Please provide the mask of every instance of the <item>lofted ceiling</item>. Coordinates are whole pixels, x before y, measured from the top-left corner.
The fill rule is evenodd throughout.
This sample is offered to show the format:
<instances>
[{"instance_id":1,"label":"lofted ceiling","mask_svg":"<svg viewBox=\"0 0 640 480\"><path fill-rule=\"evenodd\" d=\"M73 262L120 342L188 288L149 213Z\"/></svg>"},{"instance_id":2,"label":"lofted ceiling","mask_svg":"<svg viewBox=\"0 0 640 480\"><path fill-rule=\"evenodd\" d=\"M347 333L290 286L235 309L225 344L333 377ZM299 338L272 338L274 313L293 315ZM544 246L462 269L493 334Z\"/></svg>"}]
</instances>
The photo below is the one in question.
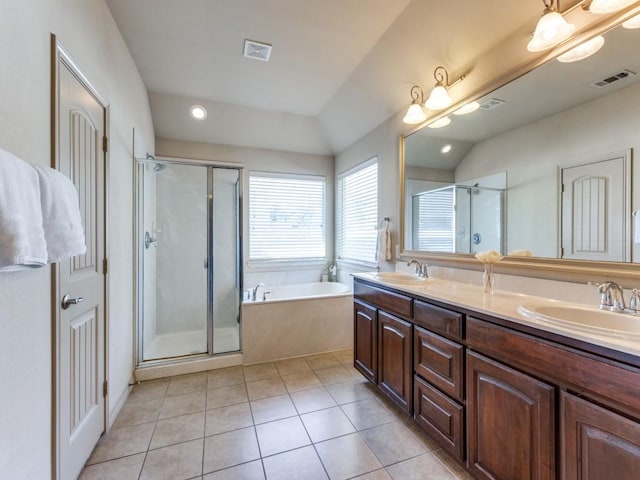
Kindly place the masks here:
<instances>
[{"instance_id":1,"label":"lofted ceiling","mask_svg":"<svg viewBox=\"0 0 640 480\"><path fill-rule=\"evenodd\" d=\"M156 135L160 137L330 155L337 154L408 105L410 86L417 83L427 86L433 83L432 71L440 63L452 71L469 67L477 56L498 45L516 31L532 29L541 12L542 2L535 0L508 2L500 0L164 0L106 0L148 90ZM270 61L264 62L243 58L243 39L262 41L274 45ZM189 118L188 107L196 102L208 108L208 119L199 123Z\"/></svg>"}]
</instances>

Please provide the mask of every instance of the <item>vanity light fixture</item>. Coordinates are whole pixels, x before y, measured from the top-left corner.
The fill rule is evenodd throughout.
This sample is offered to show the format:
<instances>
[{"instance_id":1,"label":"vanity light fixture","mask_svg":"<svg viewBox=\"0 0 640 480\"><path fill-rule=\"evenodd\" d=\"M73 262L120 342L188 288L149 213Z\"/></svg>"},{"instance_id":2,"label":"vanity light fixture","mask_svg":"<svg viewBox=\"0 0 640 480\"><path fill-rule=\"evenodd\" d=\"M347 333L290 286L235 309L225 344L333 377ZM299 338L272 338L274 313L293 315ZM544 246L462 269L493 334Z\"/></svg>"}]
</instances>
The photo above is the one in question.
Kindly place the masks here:
<instances>
[{"instance_id":1,"label":"vanity light fixture","mask_svg":"<svg viewBox=\"0 0 640 480\"><path fill-rule=\"evenodd\" d=\"M638 0L592 0L588 8L591 13L598 14L605 14L615 12L629 6Z\"/></svg>"},{"instance_id":2,"label":"vanity light fixture","mask_svg":"<svg viewBox=\"0 0 640 480\"><path fill-rule=\"evenodd\" d=\"M450 124L451 122L450 118L447 116L445 116L427 125L428 128L433 128L435 129L444 127Z\"/></svg>"},{"instance_id":3,"label":"vanity light fixture","mask_svg":"<svg viewBox=\"0 0 640 480\"><path fill-rule=\"evenodd\" d=\"M200 105L194 105L190 107L190 114L194 119L199 120L204 120L207 116L207 112L206 108Z\"/></svg>"},{"instance_id":4,"label":"vanity light fixture","mask_svg":"<svg viewBox=\"0 0 640 480\"><path fill-rule=\"evenodd\" d=\"M580 61L594 54L603 46L605 41L603 36L597 36L585 42L557 57L557 60L563 63L568 63Z\"/></svg>"},{"instance_id":5,"label":"vanity light fixture","mask_svg":"<svg viewBox=\"0 0 640 480\"><path fill-rule=\"evenodd\" d=\"M453 112L454 115L465 115L473 112L479 109L480 105L477 101L473 101L464 105L458 109Z\"/></svg>"},{"instance_id":6,"label":"vanity light fixture","mask_svg":"<svg viewBox=\"0 0 640 480\"><path fill-rule=\"evenodd\" d=\"M415 84L411 89L410 93L412 100L412 102L403 120L404 123L412 125L421 123L426 120L427 116L423 109L422 105L424 102L424 93L421 87Z\"/></svg>"},{"instance_id":7,"label":"vanity light fixture","mask_svg":"<svg viewBox=\"0 0 640 480\"><path fill-rule=\"evenodd\" d=\"M639 29L640 27L640 14L639 14L622 23L623 28L628 29Z\"/></svg>"},{"instance_id":8,"label":"vanity light fixture","mask_svg":"<svg viewBox=\"0 0 640 480\"><path fill-rule=\"evenodd\" d=\"M446 154L450 152L452 149L452 145L450 144L444 144L440 150L440 151L442 154Z\"/></svg>"},{"instance_id":9,"label":"vanity light fixture","mask_svg":"<svg viewBox=\"0 0 640 480\"><path fill-rule=\"evenodd\" d=\"M562 15L558 12L553 0L543 0L545 7L542 18L538 22L533 37L527 45L527 50L531 52L538 52L552 48L570 37L575 32L575 26L567 22ZM556 4L558 0L555 0Z\"/></svg>"},{"instance_id":10,"label":"vanity light fixture","mask_svg":"<svg viewBox=\"0 0 640 480\"><path fill-rule=\"evenodd\" d=\"M448 94L447 89L465 78L463 76L451 84L449 84L449 79L447 70L443 66L438 66L434 71L434 76L436 83L429 97L425 103L426 108L430 110L441 110L451 105L452 100Z\"/></svg>"}]
</instances>

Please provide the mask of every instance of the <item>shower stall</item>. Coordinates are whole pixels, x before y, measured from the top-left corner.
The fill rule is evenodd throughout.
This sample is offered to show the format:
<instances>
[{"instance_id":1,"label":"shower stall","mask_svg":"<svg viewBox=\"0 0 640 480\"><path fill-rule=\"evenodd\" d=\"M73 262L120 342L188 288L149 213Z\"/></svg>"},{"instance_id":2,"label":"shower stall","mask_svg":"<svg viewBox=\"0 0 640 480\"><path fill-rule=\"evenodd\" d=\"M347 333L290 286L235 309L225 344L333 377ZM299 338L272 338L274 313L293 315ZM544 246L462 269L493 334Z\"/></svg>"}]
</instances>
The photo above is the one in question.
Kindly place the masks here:
<instances>
[{"instance_id":1,"label":"shower stall","mask_svg":"<svg viewBox=\"0 0 640 480\"><path fill-rule=\"evenodd\" d=\"M192 161L148 158L136 160L136 174L137 316L137 330L136 345L138 365L235 352L240 350L241 251L241 234L242 168Z\"/></svg>"}]
</instances>

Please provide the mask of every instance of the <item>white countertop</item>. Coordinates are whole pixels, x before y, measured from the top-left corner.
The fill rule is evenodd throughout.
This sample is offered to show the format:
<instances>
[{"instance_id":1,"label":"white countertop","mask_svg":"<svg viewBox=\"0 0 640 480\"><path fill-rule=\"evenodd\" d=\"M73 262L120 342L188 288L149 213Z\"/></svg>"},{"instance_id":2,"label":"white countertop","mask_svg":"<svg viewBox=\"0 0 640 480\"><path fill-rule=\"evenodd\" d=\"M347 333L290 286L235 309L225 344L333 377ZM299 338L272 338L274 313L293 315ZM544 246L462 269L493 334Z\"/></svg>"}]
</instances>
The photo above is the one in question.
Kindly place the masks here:
<instances>
[{"instance_id":1,"label":"white countertop","mask_svg":"<svg viewBox=\"0 0 640 480\"><path fill-rule=\"evenodd\" d=\"M597 310L597 305L576 304L568 302L561 302L542 297L497 290L492 294L485 294L482 287L465 283L435 278L430 278L419 284L410 284L382 281L373 273L352 273L354 277L428 299L444 302L453 306L468 309L539 329L629 354L640 357L640 317L629 315L631 321L638 321L638 335L606 329L590 328L581 328L568 322L550 324L546 321L528 317L518 312L518 307L524 304L573 306L581 308L593 308Z\"/></svg>"}]
</instances>

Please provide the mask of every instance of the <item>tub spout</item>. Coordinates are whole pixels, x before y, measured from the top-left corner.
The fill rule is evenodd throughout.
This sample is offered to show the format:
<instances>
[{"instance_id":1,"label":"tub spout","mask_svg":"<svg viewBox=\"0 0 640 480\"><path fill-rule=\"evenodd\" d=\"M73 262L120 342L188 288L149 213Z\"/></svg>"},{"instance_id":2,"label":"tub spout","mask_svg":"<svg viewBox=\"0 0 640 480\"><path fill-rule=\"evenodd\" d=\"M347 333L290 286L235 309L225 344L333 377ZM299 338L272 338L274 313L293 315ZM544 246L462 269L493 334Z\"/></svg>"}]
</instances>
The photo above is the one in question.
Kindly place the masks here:
<instances>
[{"instance_id":1,"label":"tub spout","mask_svg":"<svg viewBox=\"0 0 640 480\"><path fill-rule=\"evenodd\" d=\"M266 285L263 283L259 283L253 288L252 295L252 301L256 301L257 297L257 293L259 288L261 287L266 288Z\"/></svg>"}]
</instances>

